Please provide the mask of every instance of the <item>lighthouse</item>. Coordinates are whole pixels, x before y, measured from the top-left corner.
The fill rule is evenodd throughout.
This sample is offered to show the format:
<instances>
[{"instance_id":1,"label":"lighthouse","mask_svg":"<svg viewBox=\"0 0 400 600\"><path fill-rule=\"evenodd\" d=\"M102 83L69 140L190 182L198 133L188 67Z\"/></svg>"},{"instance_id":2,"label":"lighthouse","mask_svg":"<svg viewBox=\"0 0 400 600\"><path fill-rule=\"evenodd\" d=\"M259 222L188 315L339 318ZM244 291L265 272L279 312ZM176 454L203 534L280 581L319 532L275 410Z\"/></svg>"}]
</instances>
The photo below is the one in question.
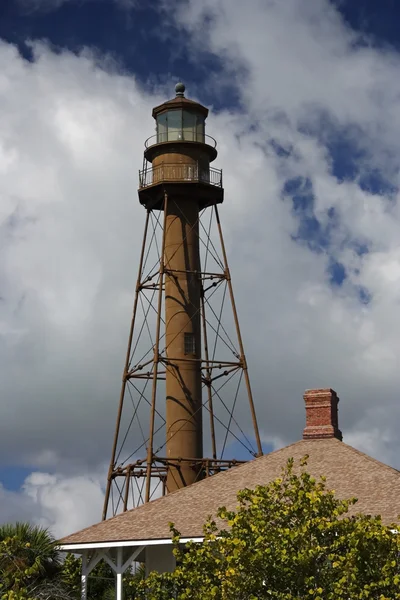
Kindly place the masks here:
<instances>
[{"instance_id":1,"label":"lighthouse","mask_svg":"<svg viewBox=\"0 0 400 600\"><path fill-rule=\"evenodd\" d=\"M231 430L235 423L232 410L246 402L251 416L252 433L236 433L235 438L241 443L250 437L255 447L249 452L255 457L262 453L247 364L242 341L218 210L224 198L222 171L211 166L217 157L217 142L205 132L208 109L201 104L185 97L185 86L179 82L175 88L175 97L154 108L152 113L157 132L145 142L143 169L139 173L138 199L146 212L145 228L134 305L108 477L103 517L118 511L111 499L112 487L119 495L119 507L123 509L151 499L154 477L162 483L162 493L168 493L244 461L222 456L226 449L218 450L218 426L222 427L223 435ZM127 419L123 415L128 387L135 379L147 382L148 430L141 457L127 450L128 461L123 459L122 446L126 445L127 435L122 434ZM136 347L134 335L143 331L137 312L141 293L153 289L155 321L146 324L153 342L148 361L135 363L131 355ZM214 336L213 351L209 347L210 320L207 316L207 309L217 313L210 305L210 291L225 284L234 330L231 337L221 323L224 305L219 312L219 320L210 333ZM159 243L157 271L145 278L143 265L154 235L148 227L152 218L162 232ZM226 404L219 391L221 378L229 382L238 373L244 390L239 394L231 392ZM201 244L221 255L216 261L218 269L210 272L201 256ZM155 449L155 435L160 432L155 420L157 415L162 415L164 443L161 453ZM226 335L231 347L229 357L216 355L217 341ZM211 239L211 226L202 241L205 228L201 221L205 214L214 218L217 239ZM225 416L217 416L215 402L222 402L227 409ZM129 500L135 481L138 501ZM207 449L204 443L204 426L207 430ZM134 417L138 413L133 399ZM160 398L161 381L164 397ZM136 389L142 401L142 391Z\"/></svg>"}]
</instances>

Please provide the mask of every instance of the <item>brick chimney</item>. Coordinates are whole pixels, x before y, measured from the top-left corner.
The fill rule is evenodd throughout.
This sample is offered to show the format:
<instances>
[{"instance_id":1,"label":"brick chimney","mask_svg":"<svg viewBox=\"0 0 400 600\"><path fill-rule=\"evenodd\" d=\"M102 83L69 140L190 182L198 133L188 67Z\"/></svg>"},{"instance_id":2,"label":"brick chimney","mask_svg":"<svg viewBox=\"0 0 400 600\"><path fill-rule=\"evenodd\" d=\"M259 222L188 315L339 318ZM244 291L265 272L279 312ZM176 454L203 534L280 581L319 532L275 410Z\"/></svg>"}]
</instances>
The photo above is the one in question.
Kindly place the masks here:
<instances>
[{"instance_id":1,"label":"brick chimney","mask_svg":"<svg viewBox=\"0 0 400 600\"><path fill-rule=\"evenodd\" d=\"M306 426L303 432L303 439L317 439L336 438L342 441L342 434L338 427L338 406L339 398L334 390L329 388L325 389L317 389L307 390L304 394L306 413Z\"/></svg>"}]
</instances>

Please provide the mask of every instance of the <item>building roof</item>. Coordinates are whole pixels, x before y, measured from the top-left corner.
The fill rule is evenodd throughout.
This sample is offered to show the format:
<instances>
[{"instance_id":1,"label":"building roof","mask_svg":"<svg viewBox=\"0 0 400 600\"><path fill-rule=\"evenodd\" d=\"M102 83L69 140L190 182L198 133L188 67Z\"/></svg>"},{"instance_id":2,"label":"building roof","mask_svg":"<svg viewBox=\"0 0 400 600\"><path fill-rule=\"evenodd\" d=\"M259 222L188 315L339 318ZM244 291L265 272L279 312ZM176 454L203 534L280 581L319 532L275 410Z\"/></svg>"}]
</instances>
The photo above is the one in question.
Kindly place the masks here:
<instances>
[{"instance_id":1,"label":"building roof","mask_svg":"<svg viewBox=\"0 0 400 600\"><path fill-rule=\"evenodd\" d=\"M280 475L288 459L293 457L297 462L308 454L307 471L316 477L326 475L328 489L335 490L337 496L342 499L357 497L358 501L350 513L380 514L387 525L395 522L400 512L400 472L378 461L342 442L335 436L328 438L305 439L199 482L68 536L61 540L62 545L107 542L170 539L169 523L173 522L184 538L203 537L203 525L210 514L214 516L221 505L233 510L237 504L236 494L239 490L267 484Z\"/></svg>"}]
</instances>

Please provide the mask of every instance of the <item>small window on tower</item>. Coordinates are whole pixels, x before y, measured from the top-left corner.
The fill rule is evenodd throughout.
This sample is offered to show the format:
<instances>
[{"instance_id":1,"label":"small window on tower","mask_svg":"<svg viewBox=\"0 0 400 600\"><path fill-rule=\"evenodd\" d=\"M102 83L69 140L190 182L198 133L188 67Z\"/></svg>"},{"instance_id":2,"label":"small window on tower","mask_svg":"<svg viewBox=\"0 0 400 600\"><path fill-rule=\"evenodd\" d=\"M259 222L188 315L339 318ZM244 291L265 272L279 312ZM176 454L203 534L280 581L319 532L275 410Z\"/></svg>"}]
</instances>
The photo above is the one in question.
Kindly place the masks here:
<instances>
[{"instance_id":1,"label":"small window on tower","mask_svg":"<svg viewBox=\"0 0 400 600\"><path fill-rule=\"evenodd\" d=\"M185 332L184 335L184 351L185 355L190 354L195 354L195 337L193 333L189 333Z\"/></svg>"}]
</instances>

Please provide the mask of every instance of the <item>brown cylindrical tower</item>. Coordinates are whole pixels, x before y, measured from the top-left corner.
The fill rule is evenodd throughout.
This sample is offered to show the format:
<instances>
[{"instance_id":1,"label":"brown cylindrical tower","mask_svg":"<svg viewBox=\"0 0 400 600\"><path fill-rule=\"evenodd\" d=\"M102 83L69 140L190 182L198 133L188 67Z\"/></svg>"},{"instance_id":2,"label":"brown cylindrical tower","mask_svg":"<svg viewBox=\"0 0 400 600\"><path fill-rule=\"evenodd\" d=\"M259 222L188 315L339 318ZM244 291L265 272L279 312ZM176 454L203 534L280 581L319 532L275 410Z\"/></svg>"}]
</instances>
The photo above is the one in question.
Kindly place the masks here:
<instances>
[{"instance_id":1,"label":"brown cylindrical tower","mask_svg":"<svg viewBox=\"0 0 400 600\"><path fill-rule=\"evenodd\" d=\"M205 135L205 120L208 114L207 108L184 97L184 84L176 84L176 98L155 108L152 113L156 121L157 133L146 143L145 160L152 165L148 172L151 180L139 194L140 201L148 208L165 210L164 255L166 366L166 457L168 461L167 492L190 484L201 478L203 451L202 424L201 320L201 277L199 239L199 210L209 205L220 203L223 198L223 188L210 186L210 162L217 157L215 140Z\"/></svg>"},{"instance_id":2,"label":"brown cylindrical tower","mask_svg":"<svg viewBox=\"0 0 400 600\"><path fill-rule=\"evenodd\" d=\"M185 458L201 459L203 455L202 446L202 410L201 349L200 296L200 271L198 217L198 203L189 199L168 199L165 239L165 296L166 352L168 363L166 377L166 426L167 438L166 449L168 459ZM200 474L196 465L185 462L169 469L166 486L169 491L194 482Z\"/></svg>"}]
</instances>

